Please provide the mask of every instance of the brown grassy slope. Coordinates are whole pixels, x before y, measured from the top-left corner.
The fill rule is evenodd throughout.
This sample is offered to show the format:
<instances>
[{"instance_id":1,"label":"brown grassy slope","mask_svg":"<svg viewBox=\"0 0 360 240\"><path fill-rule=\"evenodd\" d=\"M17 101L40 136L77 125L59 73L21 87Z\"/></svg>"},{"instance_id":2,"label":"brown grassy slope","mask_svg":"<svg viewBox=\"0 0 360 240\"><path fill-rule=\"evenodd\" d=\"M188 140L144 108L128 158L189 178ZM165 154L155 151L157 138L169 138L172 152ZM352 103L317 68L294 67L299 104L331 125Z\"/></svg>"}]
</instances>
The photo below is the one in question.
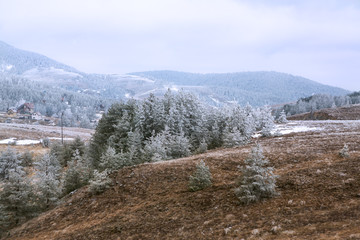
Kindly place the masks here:
<instances>
[{"instance_id":1,"label":"brown grassy slope","mask_svg":"<svg viewBox=\"0 0 360 240\"><path fill-rule=\"evenodd\" d=\"M321 127L322 131L291 134L280 137L258 139L271 163L277 168L279 197L246 206L239 205L234 195L235 181L239 174L237 166L242 164L253 144L233 149L222 149L191 157L167 162L148 164L123 169L114 175L114 187L97 196L90 196L84 188L68 198L63 204L13 230L9 239L104 239L256 239L360 239L360 122L354 121L347 123L305 122L309 126ZM203 158L212 171L214 186L197 192L189 192L187 188L188 178L199 160ZM346 141L351 149L351 157L347 159L338 158L338 152Z\"/></svg>"},{"instance_id":2,"label":"brown grassy slope","mask_svg":"<svg viewBox=\"0 0 360 240\"><path fill-rule=\"evenodd\" d=\"M289 120L360 120L360 106L359 104L357 105L353 105L349 107L331 108L319 110L312 113L307 113L299 114L288 117Z\"/></svg>"}]
</instances>

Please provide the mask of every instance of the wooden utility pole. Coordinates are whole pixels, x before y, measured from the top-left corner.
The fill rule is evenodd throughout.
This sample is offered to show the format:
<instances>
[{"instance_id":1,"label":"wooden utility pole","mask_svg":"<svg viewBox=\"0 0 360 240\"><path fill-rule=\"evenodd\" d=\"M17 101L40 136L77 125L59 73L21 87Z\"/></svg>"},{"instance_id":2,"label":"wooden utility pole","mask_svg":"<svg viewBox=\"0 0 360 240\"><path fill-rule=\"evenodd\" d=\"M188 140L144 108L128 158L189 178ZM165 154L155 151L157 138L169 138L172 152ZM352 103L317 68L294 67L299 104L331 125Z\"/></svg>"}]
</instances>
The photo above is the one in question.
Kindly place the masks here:
<instances>
[{"instance_id":1,"label":"wooden utility pole","mask_svg":"<svg viewBox=\"0 0 360 240\"><path fill-rule=\"evenodd\" d=\"M62 146L64 144L63 135L63 120L64 110L61 115L61 140Z\"/></svg>"}]
</instances>

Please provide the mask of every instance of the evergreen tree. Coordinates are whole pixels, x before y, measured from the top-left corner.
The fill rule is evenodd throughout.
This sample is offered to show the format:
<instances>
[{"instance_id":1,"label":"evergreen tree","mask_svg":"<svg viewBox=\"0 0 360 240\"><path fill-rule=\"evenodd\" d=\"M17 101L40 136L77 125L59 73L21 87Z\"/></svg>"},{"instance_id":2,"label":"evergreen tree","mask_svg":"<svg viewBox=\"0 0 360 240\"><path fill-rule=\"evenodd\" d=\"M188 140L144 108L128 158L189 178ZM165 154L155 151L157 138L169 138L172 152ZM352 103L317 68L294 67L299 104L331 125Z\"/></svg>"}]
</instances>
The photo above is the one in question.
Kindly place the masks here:
<instances>
[{"instance_id":1,"label":"evergreen tree","mask_svg":"<svg viewBox=\"0 0 360 240\"><path fill-rule=\"evenodd\" d=\"M271 113L271 109L267 106L261 110L262 112L261 117L262 115L261 124L261 134L266 137L271 136L271 131L273 130L274 126L274 119Z\"/></svg>"},{"instance_id":2,"label":"evergreen tree","mask_svg":"<svg viewBox=\"0 0 360 240\"><path fill-rule=\"evenodd\" d=\"M154 162L168 159L167 150L166 146L169 144L165 143L168 141L166 134L166 131L164 134L164 132L155 136L149 137L151 138L147 141L145 143L144 151L147 158L149 162Z\"/></svg>"},{"instance_id":3,"label":"evergreen tree","mask_svg":"<svg viewBox=\"0 0 360 240\"><path fill-rule=\"evenodd\" d=\"M191 176L190 175L189 183L189 187L190 191L196 191L201 190L212 185L212 176L208 166L206 166L204 161L202 159L199 164L197 164L195 173Z\"/></svg>"},{"instance_id":4,"label":"evergreen tree","mask_svg":"<svg viewBox=\"0 0 360 240\"><path fill-rule=\"evenodd\" d=\"M277 195L276 189L276 180L277 176L273 174L274 169L271 167L266 167L268 161L263 155L261 146L257 145L252 151L249 157L245 161L245 167L242 167L241 170L242 175L239 182L239 187L235 189L235 193L241 203L248 204L252 202L255 202L263 198L267 198L272 197Z\"/></svg>"},{"instance_id":5,"label":"evergreen tree","mask_svg":"<svg viewBox=\"0 0 360 240\"><path fill-rule=\"evenodd\" d=\"M80 156L80 154L78 150L77 150L74 155L70 162L68 164L68 168L65 173L64 176L64 180L63 193L66 194L79 188L87 184L90 178L90 164L84 157Z\"/></svg>"},{"instance_id":6,"label":"evergreen tree","mask_svg":"<svg viewBox=\"0 0 360 240\"><path fill-rule=\"evenodd\" d=\"M83 142L79 136L77 136L69 145L69 147L71 151L71 153L72 157L75 153L77 149L78 151L80 156L83 156L85 152L86 146L85 148L85 143Z\"/></svg>"},{"instance_id":7,"label":"evergreen tree","mask_svg":"<svg viewBox=\"0 0 360 240\"><path fill-rule=\"evenodd\" d=\"M108 176L108 172L107 171L99 172L98 170L94 170L93 174L93 178L89 181L89 189L88 187L89 192L93 193L94 194L98 194L103 192L111 185L112 181Z\"/></svg>"},{"instance_id":8,"label":"evergreen tree","mask_svg":"<svg viewBox=\"0 0 360 240\"><path fill-rule=\"evenodd\" d=\"M143 159L142 140L142 135L138 129L137 129L133 132L134 131L130 131L128 134L128 157L129 165L133 165L141 163Z\"/></svg>"},{"instance_id":9,"label":"evergreen tree","mask_svg":"<svg viewBox=\"0 0 360 240\"><path fill-rule=\"evenodd\" d=\"M166 148L168 152L167 155L172 157L170 158L179 158L189 156L191 152L190 151L191 145L189 139L187 138L182 130L180 130L180 133L170 136L167 142L166 141L165 150Z\"/></svg>"},{"instance_id":10,"label":"evergreen tree","mask_svg":"<svg viewBox=\"0 0 360 240\"><path fill-rule=\"evenodd\" d=\"M36 183L36 188L38 197L38 201L37 203L41 209L47 209L50 207L55 205L58 200L61 193L61 181L60 183L61 175L61 169L60 164L56 158L50 155L46 154L38 161L34 164L36 170L34 180Z\"/></svg>"},{"instance_id":11,"label":"evergreen tree","mask_svg":"<svg viewBox=\"0 0 360 240\"><path fill-rule=\"evenodd\" d=\"M21 161L18 157L18 155L14 149L10 147L8 147L6 151L2 152L1 151L0 160L0 180L3 179L7 180L9 177L9 173L10 171L15 169L17 166L21 165Z\"/></svg>"},{"instance_id":12,"label":"evergreen tree","mask_svg":"<svg viewBox=\"0 0 360 240\"><path fill-rule=\"evenodd\" d=\"M247 139L245 137L235 126L233 129L227 129L224 134L224 140L223 140L225 148L226 147L231 147L241 145L245 143Z\"/></svg>"},{"instance_id":13,"label":"evergreen tree","mask_svg":"<svg viewBox=\"0 0 360 240\"><path fill-rule=\"evenodd\" d=\"M285 111L283 110L282 110L279 116L277 121L280 123L287 123L288 121L286 117Z\"/></svg>"},{"instance_id":14,"label":"evergreen tree","mask_svg":"<svg viewBox=\"0 0 360 240\"><path fill-rule=\"evenodd\" d=\"M3 221L5 221L5 225L10 227L15 226L21 222L34 215L35 211L33 200L32 188L30 183L24 171L22 166L16 165L9 169L6 177L2 184L0 192L0 203L2 211L1 213Z\"/></svg>"},{"instance_id":15,"label":"evergreen tree","mask_svg":"<svg viewBox=\"0 0 360 240\"><path fill-rule=\"evenodd\" d=\"M124 167L127 166L131 165L127 155L122 152L118 153L116 153L115 149L111 147L108 147L108 148L101 157L100 159L99 166L99 170L102 171L106 170L110 172Z\"/></svg>"},{"instance_id":16,"label":"evergreen tree","mask_svg":"<svg viewBox=\"0 0 360 240\"><path fill-rule=\"evenodd\" d=\"M117 124L119 119L121 118L126 107L124 103L116 103L111 106L107 113L103 115L98 124L95 132L92 138L89 149L89 154L91 162L94 168L98 168L100 158L103 153L107 149L108 141L115 132L115 128Z\"/></svg>"},{"instance_id":17,"label":"evergreen tree","mask_svg":"<svg viewBox=\"0 0 360 240\"><path fill-rule=\"evenodd\" d=\"M144 139L147 139L152 136L152 133L158 134L160 132L164 129L165 121L164 107L162 103L155 95L151 93L148 98L146 98L143 102L143 108L142 108L144 112L143 115L144 116L143 123L143 133Z\"/></svg>"}]
</instances>

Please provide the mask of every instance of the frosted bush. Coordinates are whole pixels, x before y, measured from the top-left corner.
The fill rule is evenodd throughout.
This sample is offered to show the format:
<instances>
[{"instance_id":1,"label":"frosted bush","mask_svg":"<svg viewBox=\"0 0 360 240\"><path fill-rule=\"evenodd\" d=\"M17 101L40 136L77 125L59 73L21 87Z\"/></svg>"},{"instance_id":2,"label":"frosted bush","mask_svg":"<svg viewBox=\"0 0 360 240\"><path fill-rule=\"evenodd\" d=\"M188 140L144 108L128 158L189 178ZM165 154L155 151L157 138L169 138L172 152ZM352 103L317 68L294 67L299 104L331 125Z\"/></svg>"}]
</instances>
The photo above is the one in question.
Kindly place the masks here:
<instances>
[{"instance_id":1,"label":"frosted bush","mask_svg":"<svg viewBox=\"0 0 360 240\"><path fill-rule=\"evenodd\" d=\"M346 144L344 144L344 147L340 150L339 155L339 156L343 158L347 158L350 157L348 145Z\"/></svg>"}]
</instances>

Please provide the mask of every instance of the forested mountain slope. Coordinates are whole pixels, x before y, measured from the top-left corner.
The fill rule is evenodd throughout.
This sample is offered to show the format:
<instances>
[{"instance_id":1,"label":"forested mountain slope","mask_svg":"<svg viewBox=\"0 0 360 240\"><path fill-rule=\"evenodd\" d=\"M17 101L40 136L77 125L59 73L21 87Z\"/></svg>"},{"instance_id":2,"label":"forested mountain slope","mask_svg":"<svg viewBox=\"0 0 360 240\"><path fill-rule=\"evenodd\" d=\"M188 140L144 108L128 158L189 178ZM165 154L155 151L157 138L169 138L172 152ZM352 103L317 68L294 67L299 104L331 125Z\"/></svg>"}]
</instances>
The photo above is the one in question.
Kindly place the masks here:
<instances>
[{"instance_id":1,"label":"forested mountain slope","mask_svg":"<svg viewBox=\"0 0 360 240\"><path fill-rule=\"evenodd\" d=\"M161 97L169 88L176 91L182 89L196 94L203 101L211 105L219 106L235 101L243 105L247 103L256 106L269 105L295 101L299 98L318 93L337 95L343 95L349 92L345 90L325 85L300 77L278 72L248 72L213 74L200 74L170 71L139 72L128 74L90 74L79 71L74 68L58 62L39 54L21 50L0 41L0 73L4 76L16 76L30 80L44 83L74 91L100 96L101 98L123 100L128 98L141 99L145 98L151 93Z\"/></svg>"},{"instance_id":2,"label":"forested mountain slope","mask_svg":"<svg viewBox=\"0 0 360 240\"><path fill-rule=\"evenodd\" d=\"M294 76L289 74L276 72L249 72L227 73L200 74L171 71L154 71L150 72L140 72L131 74L143 77L179 88L184 87L188 89L203 87L202 94L212 97L213 102L220 101L230 101L234 100L244 105L248 102L253 105L258 105L282 103L296 100L296 99L318 93L325 93L333 95L342 95L348 93L346 90L325 85L316 82L299 76Z\"/></svg>"}]
</instances>

